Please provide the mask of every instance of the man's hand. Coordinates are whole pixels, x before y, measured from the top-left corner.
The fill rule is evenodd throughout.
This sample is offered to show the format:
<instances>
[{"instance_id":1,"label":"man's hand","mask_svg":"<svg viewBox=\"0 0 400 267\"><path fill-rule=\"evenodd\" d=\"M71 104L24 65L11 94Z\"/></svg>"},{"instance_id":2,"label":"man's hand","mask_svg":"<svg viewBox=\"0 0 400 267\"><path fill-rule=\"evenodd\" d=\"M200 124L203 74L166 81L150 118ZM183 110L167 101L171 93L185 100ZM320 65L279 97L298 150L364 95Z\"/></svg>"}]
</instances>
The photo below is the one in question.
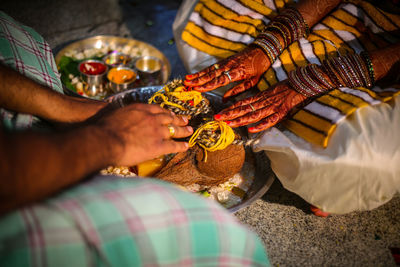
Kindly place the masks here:
<instances>
[{"instance_id":1,"label":"man's hand","mask_svg":"<svg viewBox=\"0 0 400 267\"><path fill-rule=\"evenodd\" d=\"M61 132L47 133L26 132L12 133L4 132L0 121L0 177L4 179L0 185L0 215L24 204L42 199L71 185L107 166L114 165L132 166L164 154L184 151L188 149L188 145L183 142L174 141L171 136L168 124L174 128L174 137L179 138L189 136L193 131L191 127L186 126L188 121L169 112L156 105L140 104L134 104L112 111L93 121Z\"/></svg>"},{"instance_id":2,"label":"man's hand","mask_svg":"<svg viewBox=\"0 0 400 267\"><path fill-rule=\"evenodd\" d=\"M107 132L110 138L104 141L109 143L112 148L116 150L116 154L111 163L117 165L132 166L141 162L155 158L158 156L170 153L182 152L188 150L188 144L185 142L181 142L173 140L168 126L172 126L175 131L173 138L181 138L189 136L193 133L192 127L186 126L188 122L187 118L174 115L173 113L162 108L157 105L139 104L133 104L117 110L100 119L97 123L101 130Z\"/></svg>"},{"instance_id":3,"label":"man's hand","mask_svg":"<svg viewBox=\"0 0 400 267\"><path fill-rule=\"evenodd\" d=\"M226 109L215 115L215 120L222 120L227 122L230 127L237 127L259 122L258 124L248 129L249 132L254 133L267 129L273 126L284 119L287 114L295 107L304 102L307 98L301 94L292 89L286 80L277 84L273 87L261 92L254 96L238 102Z\"/></svg>"},{"instance_id":4,"label":"man's hand","mask_svg":"<svg viewBox=\"0 0 400 267\"><path fill-rule=\"evenodd\" d=\"M226 98L240 93L247 90L256 85L263 73L269 68L271 63L268 58L260 48L253 47L249 47L244 50L213 65L197 73L185 76L186 80L184 82L185 86L190 87L194 90L202 92L210 91L235 81L243 81L231 89L224 94L224 98ZM229 75L225 74L228 70Z\"/></svg>"}]
</instances>

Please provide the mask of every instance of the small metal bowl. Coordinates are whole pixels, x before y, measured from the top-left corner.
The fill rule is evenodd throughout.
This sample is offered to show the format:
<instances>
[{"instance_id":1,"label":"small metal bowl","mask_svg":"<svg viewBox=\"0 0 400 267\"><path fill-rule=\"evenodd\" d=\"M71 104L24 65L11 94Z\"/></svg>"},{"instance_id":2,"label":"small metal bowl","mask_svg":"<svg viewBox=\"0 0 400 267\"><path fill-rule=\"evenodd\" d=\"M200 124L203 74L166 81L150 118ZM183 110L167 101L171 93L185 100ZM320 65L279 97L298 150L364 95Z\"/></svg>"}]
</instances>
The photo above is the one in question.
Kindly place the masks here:
<instances>
[{"instance_id":1,"label":"small metal bowl","mask_svg":"<svg viewBox=\"0 0 400 267\"><path fill-rule=\"evenodd\" d=\"M127 89L133 85L137 79L137 74L133 69L126 67L121 66L110 69L107 75L107 78L109 82L109 88L115 93L123 91ZM118 81L112 77L114 76L116 72L121 72L123 71L131 74L131 76L126 78L127 79L122 81Z\"/></svg>"},{"instance_id":2,"label":"small metal bowl","mask_svg":"<svg viewBox=\"0 0 400 267\"><path fill-rule=\"evenodd\" d=\"M105 85L105 77L107 73L108 68L102 61L96 60L85 60L78 65L78 69L81 75L82 79L86 84L84 87L84 92L89 96L95 96L99 94L103 94L105 88L104 83ZM98 68L96 73L96 68Z\"/></svg>"},{"instance_id":3,"label":"small metal bowl","mask_svg":"<svg viewBox=\"0 0 400 267\"><path fill-rule=\"evenodd\" d=\"M163 64L161 60L159 58L151 56L145 56L138 58L135 62L135 68L137 71L142 85L160 85L162 82L162 72Z\"/></svg>"},{"instance_id":4,"label":"small metal bowl","mask_svg":"<svg viewBox=\"0 0 400 267\"><path fill-rule=\"evenodd\" d=\"M102 58L103 62L110 68L111 68L123 65L123 66L128 65L129 65L132 59L131 57L125 54L121 53L117 51L113 51Z\"/></svg>"}]
</instances>

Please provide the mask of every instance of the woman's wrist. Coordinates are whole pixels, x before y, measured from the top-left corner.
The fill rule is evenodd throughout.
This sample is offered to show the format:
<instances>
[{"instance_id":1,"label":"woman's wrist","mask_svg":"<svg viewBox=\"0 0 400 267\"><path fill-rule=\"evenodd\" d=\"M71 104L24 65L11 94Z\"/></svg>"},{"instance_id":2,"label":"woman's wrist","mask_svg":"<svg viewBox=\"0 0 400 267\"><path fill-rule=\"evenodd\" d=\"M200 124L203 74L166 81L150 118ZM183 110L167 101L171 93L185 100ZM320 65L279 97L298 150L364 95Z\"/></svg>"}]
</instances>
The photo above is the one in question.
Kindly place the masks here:
<instances>
[{"instance_id":1,"label":"woman's wrist","mask_svg":"<svg viewBox=\"0 0 400 267\"><path fill-rule=\"evenodd\" d=\"M290 72L288 76L288 80L293 89L302 94L308 97L316 96L339 87L348 87L352 88L359 87L365 87L369 88L373 86L374 79L368 61L358 54L349 54L351 55L337 57L324 61L321 66L314 64L310 64L306 66L297 68L296 70Z\"/></svg>"},{"instance_id":2,"label":"woman's wrist","mask_svg":"<svg viewBox=\"0 0 400 267\"><path fill-rule=\"evenodd\" d=\"M270 24L267 25L264 31L263 31L257 36L252 44L257 46L261 48L268 57L272 64L276 59L282 52L285 48L293 42L307 36L309 32L309 28L306 22L301 15L295 8L290 7L287 8L280 14L273 19Z\"/></svg>"},{"instance_id":3,"label":"woman's wrist","mask_svg":"<svg viewBox=\"0 0 400 267\"><path fill-rule=\"evenodd\" d=\"M255 64L263 64L261 65L270 67L272 63L270 59L260 47L255 45L251 45L250 49L251 49L257 52L256 53L255 57L257 57L257 63Z\"/></svg>"}]
</instances>

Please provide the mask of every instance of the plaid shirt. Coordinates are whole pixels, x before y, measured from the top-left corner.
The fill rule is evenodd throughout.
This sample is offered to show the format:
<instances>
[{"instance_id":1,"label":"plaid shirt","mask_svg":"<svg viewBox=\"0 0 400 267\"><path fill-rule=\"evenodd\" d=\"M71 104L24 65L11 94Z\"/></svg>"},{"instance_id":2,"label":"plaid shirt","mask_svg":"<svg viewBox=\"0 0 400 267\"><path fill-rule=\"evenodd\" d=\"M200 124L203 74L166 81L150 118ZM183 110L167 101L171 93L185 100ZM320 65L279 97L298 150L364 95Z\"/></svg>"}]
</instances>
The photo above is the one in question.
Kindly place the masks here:
<instances>
[{"instance_id":1,"label":"plaid shirt","mask_svg":"<svg viewBox=\"0 0 400 267\"><path fill-rule=\"evenodd\" d=\"M215 202L185 191L161 181L150 179L106 177L97 177L42 203L13 212L0 220L0 266L213 266L270 266L262 244L256 235L238 222L228 211Z\"/></svg>"},{"instance_id":2,"label":"plaid shirt","mask_svg":"<svg viewBox=\"0 0 400 267\"><path fill-rule=\"evenodd\" d=\"M5 65L9 66L23 75L45 86L62 93L62 85L52 52L47 42L35 31L31 28L20 24L0 10L0 62ZM0 118L3 122L4 126L9 129L21 129L30 128L40 120L32 115L25 114L21 114L3 109L0 109Z\"/></svg>"}]
</instances>

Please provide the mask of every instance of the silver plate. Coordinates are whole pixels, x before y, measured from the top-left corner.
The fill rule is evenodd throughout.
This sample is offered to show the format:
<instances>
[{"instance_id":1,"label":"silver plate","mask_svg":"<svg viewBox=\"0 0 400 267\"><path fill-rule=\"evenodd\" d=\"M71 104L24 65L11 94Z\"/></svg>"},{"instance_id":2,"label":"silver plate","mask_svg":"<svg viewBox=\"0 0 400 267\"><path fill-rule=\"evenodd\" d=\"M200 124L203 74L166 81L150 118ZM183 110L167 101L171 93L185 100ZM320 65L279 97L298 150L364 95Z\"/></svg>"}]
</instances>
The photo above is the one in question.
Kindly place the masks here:
<instances>
[{"instance_id":1,"label":"silver plate","mask_svg":"<svg viewBox=\"0 0 400 267\"><path fill-rule=\"evenodd\" d=\"M275 179L275 176L270 167L270 163L264 152L254 152L250 151L253 155L254 160L255 174L254 180L251 186L247 192L243 200L238 204L228 209L229 211L233 213L241 209L250 205L254 201L262 197L269 189ZM144 87L131 89L111 96L105 101L117 103L122 106L134 103L147 103L147 101L154 93L162 88L162 86L153 86L149 87ZM218 112L222 109L230 105L232 103L223 103L221 96L211 92L207 92L204 96L209 100L214 111Z\"/></svg>"},{"instance_id":2,"label":"silver plate","mask_svg":"<svg viewBox=\"0 0 400 267\"><path fill-rule=\"evenodd\" d=\"M55 59L57 65L58 65L62 57L69 52L74 51L81 51L87 49L94 48L107 47L111 46L116 47L123 47L128 46L136 48L141 52L141 56L153 56L158 58L164 63L161 70L162 80L161 84L165 84L168 80L171 73L171 68L170 63L166 56L159 50L153 46L145 42L140 41L135 39L118 37L118 36L99 35L92 37L88 38L71 43L64 47L56 54ZM79 95L74 92L64 86L65 90L69 93L73 95Z\"/></svg>"}]
</instances>

